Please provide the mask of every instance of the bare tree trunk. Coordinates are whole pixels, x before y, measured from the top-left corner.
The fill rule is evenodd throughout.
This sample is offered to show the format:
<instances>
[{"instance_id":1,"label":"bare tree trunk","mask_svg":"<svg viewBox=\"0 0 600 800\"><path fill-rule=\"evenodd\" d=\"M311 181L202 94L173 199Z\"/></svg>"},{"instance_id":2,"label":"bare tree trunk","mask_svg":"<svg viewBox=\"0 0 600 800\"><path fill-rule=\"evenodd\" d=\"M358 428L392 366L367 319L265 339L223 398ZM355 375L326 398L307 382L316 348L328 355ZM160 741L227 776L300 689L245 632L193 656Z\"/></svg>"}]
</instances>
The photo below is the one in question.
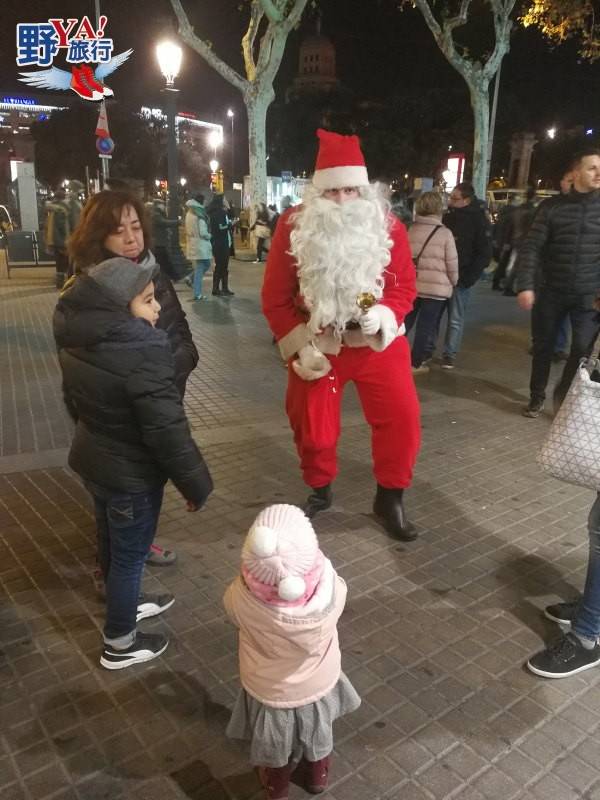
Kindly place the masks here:
<instances>
[{"instance_id":1,"label":"bare tree trunk","mask_svg":"<svg viewBox=\"0 0 600 800\"><path fill-rule=\"evenodd\" d=\"M486 175L489 138L489 88L486 80L481 80L474 83L469 83L471 106L473 111L474 129L473 163L472 170L472 181L477 197L486 199L487 179Z\"/></svg>"},{"instance_id":2,"label":"bare tree trunk","mask_svg":"<svg viewBox=\"0 0 600 800\"><path fill-rule=\"evenodd\" d=\"M271 86L259 87L257 91L249 91L244 97L248 118L250 187L251 205L251 216L253 222L257 204L261 202L267 202L267 175L266 144L266 123L267 111L274 98L274 93Z\"/></svg>"},{"instance_id":3,"label":"bare tree trunk","mask_svg":"<svg viewBox=\"0 0 600 800\"><path fill-rule=\"evenodd\" d=\"M289 33L299 22L308 0L249 0L249 17L248 28L241 41L245 72L245 78L217 56L209 42L196 34L182 5L182 0L171 0L171 5L177 17L181 39L201 56L205 61L242 94L247 111L249 132L249 157L251 192L251 219L254 219L256 203L267 201L266 120L267 111L274 98L273 82L280 66Z\"/></svg>"},{"instance_id":4,"label":"bare tree trunk","mask_svg":"<svg viewBox=\"0 0 600 800\"><path fill-rule=\"evenodd\" d=\"M463 54L457 49L453 36L455 30L467 24L472 0L462 0L455 16L440 12L434 0L411 0L420 11L438 46L450 64L460 73L469 88L471 104L474 117L474 138L472 180L477 196L485 200L487 184L487 162L489 142L489 83L499 69L503 56L509 52L512 23L511 16L517 0L486 0L492 14L495 36L495 43L493 51L483 62ZM471 11L471 17L482 11ZM436 10L440 18L439 22L435 15Z\"/></svg>"}]
</instances>

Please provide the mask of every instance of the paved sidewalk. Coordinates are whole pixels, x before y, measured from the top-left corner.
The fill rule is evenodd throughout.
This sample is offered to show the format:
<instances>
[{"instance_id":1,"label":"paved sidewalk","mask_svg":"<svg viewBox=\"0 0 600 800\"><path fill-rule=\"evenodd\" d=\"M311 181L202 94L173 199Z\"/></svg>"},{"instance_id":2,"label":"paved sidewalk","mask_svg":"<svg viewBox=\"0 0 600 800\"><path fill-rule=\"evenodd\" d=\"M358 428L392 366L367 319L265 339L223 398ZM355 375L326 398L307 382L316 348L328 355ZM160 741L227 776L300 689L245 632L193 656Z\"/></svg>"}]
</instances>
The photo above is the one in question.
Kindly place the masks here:
<instances>
[{"instance_id":1,"label":"paved sidewalk","mask_svg":"<svg viewBox=\"0 0 600 800\"><path fill-rule=\"evenodd\" d=\"M340 626L344 668L364 699L360 710L336 725L336 753L330 789L323 800L444 800L600 800L600 670L561 681L544 681L524 671L522 662L557 630L539 612L548 601L571 597L583 583L587 547L585 522L593 494L543 477L533 460L550 419L526 420L519 415L528 384L527 320L510 301L479 285L462 355L451 374L436 368L416 380L422 402L424 442L414 486L406 500L421 537L412 545L391 541L373 519L369 436L353 391L348 391L333 510L315 520L321 544L349 585L348 605ZM168 489L159 535L160 542L179 550L176 567L147 569L145 589L174 591L177 603L162 617L143 626L169 632L172 642L164 658L114 675L98 667L102 607L88 580L94 552L92 515L87 495L65 464L71 425L64 414L50 322L56 297L49 270L0 273L0 797L4 800L250 800L261 795L242 746L226 741L224 731L237 690L236 633L225 619L220 597L237 570L241 541L258 508L275 501L301 502L305 495L283 409L285 374L258 308L263 264L235 262L231 273L236 297L186 305L201 361L190 382L186 403L194 434L211 468L217 487L204 512L189 515L176 491ZM292 800L307 796L294 786Z\"/></svg>"}]
</instances>

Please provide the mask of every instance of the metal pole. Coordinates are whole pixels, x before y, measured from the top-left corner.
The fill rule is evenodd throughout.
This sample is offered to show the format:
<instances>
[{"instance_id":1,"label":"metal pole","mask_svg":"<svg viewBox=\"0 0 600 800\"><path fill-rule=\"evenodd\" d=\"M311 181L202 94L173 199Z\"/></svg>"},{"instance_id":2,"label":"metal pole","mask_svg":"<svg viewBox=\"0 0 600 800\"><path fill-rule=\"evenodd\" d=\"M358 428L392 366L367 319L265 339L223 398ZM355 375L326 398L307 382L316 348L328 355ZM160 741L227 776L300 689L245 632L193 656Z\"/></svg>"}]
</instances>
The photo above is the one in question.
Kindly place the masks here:
<instances>
[{"instance_id":1,"label":"metal pole","mask_svg":"<svg viewBox=\"0 0 600 800\"><path fill-rule=\"evenodd\" d=\"M166 95L167 123L168 128L167 141L168 195L168 207L167 214L170 219L177 219L179 215L178 200L178 176L177 147L175 121L176 111L176 98L178 90L168 87L164 90Z\"/></svg>"},{"instance_id":2,"label":"metal pole","mask_svg":"<svg viewBox=\"0 0 600 800\"><path fill-rule=\"evenodd\" d=\"M110 177L109 164L109 158L100 157L102 168L102 188L106 188L106 183ZM94 0L95 8L96 26L99 30L100 22L100 0Z\"/></svg>"},{"instance_id":3,"label":"metal pole","mask_svg":"<svg viewBox=\"0 0 600 800\"><path fill-rule=\"evenodd\" d=\"M234 133L234 114L231 117L231 170L232 174L231 177L232 183L235 179L235 156Z\"/></svg>"},{"instance_id":4,"label":"metal pole","mask_svg":"<svg viewBox=\"0 0 600 800\"><path fill-rule=\"evenodd\" d=\"M179 199L178 195L179 183L176 132L176 106L178 90L168 85L164 90L166 103L167 123L167 161L168 193L167 216L170 221L168 232L170 245L169 252L173 273L182 277L189 269L189 265L181 249L179 234Z\"/></svg>"},{"instance_id":5,"label":"metal pole","mask_svg":"<svg viewBox=\"0 0 600 800\"><path fill-rule=\"evenodd\" d=\"M102 180L103 188L105 188L106 184L110 177L109 166L109 160L110 156L104 156L100 155L101 162L102 168Z\"/></svg>"},{"instance_id":6,"label":"metal pole","mask_svg":"<svg viewBox=\"0 0 600 800\"><path fill-rule=\"evenodd\" d=\"M497 109L502 60L500 62L498 69L496 73L494 87L494 93L490 118L488 140L488 154L486 166L485 183L486 191L489 181L494 139L496 115Z\"/></svg>"}]
</instances>

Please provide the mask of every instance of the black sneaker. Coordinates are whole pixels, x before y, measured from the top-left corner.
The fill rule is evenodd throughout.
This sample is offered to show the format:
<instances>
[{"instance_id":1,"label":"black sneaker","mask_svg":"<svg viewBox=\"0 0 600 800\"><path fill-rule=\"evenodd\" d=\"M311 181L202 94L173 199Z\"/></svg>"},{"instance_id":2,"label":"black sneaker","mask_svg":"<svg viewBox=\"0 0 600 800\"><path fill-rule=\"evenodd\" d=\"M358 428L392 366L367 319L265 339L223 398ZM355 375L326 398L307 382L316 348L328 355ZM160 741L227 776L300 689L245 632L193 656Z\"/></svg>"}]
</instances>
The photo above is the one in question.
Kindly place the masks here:
<instances>
[{"instance_id":1,"label":"black sneaker","mask_svg":"<svg viewBox=\"0 0 600 800\"><path fill-rule=\"evenodd\" d=\"M559 624L566 626L570 626L577 612L579 605L579 601L573 601L571 602L559 603L546 606L544 610L544 615L549 619Z\"/></svg>"},{"instance_id":2,"label":"black sneaker","mask_svg":"<svg viewBox=\"0 0 600 800\"><path fill-rule=\"evenodd\" d=\"M526 407L522 411L522 416L530 418L538 418L543 409L544 405L544 400L534 400L532 399Z\"/></svg>"},{"instance_id":3,"label":"black sneaker","mask_svg":"<svg viewBox=\"0 0 600 800\"><path fill-rule=\"evenodd\" d=\"M442 359L441 366L442 369L450 370L454 368L454 360L452 357L448 356L444 356Z\"/></svg>"},{"instance_id":4,"label":"black sneaker","mask_svg":"<svg viewBox=\"0 0 600 800\"><path fill-rule=\"evenodd\" d=\"M140 593L138 600L136 620L138 622L143 619L155 616L161 614L173 605L175 598L171 593L155 594Z\"/></svg>"},{"instance_id":5,"label":"black sneaker","mask_svg":"<svg viewBox=\"0 0 600 800\"><path fill-rule=\"evenodd\" d=\"M165 651L169 643L168 639L164 634L144 633L137 631L135 640L131 646L124 650L119 650L105 644L99 663L105 668L111 670L123 669L138 663L143 663L155 659Z\"/></svg>"},{"instance_id":6,"label":"black sneaker","mask_svg":"<svg viewBox=\"0 0 600 800\"><path fill-rule=\"evenodd\" d=\"M571 676L600 664L600 645L596 644L594 648L590 650L586 649L576 635L570 632L563 635L546 649L534 655L527 663L529 670L537 675L549 678L561 678Z\"/></svg>"}]
</instances>

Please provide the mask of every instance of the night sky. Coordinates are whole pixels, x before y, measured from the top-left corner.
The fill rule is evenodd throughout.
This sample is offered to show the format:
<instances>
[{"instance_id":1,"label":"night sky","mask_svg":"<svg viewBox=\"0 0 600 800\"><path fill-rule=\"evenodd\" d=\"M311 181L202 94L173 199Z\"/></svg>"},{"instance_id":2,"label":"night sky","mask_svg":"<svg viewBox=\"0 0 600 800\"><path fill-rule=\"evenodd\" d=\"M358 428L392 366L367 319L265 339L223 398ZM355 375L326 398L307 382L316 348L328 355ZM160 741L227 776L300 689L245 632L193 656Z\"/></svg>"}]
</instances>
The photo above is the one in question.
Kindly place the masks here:
<instances>
[{"instance_id":1,"label":"night sky","mask_svg":"<svg viewBox=\"0 0 600 800\"><path fill-rule=\"evenodd\" d=\"M456 114L471 118L466 84L443 58L418 11L410 9L399 13L396 0L321 0L322 29L336 44L339 80L358 95L371 99L384 99L406 87L425 93L435 87L457 88L460 99ZM600 64L580 63L574 43L552 50L536 31L517 29L512 39L511 53L503 61L498 120L498 138L506 142L511 131L528 129L540 134L553 124L560 129L577 125L600 130ZM133 46L135 55L107 81L119 98L146 105L160 102L161 78L154 55L154 44L176 26L169 0L101 0L101 11L108 16L107 32L114 40L116 53ZM225 114L228 107L235 108L237 149L242 156L245 134L245 114L240 95L191 50L185 49L182 71L177 84L181 91L181 108L187 107L206 119L227 123ZM25 3L4 0L0 38L1 89L27 94L27 87L17 81L15 34L17 22L48 20L48 16L79 17L86 11L94 17L94 0L29 0ZM238 12L239 0L183 0L197 31L205 31L216 52L233 66L241 70L240 40L247 15ZM299 43L304 33L315 31L315 12L307 11L300 30L291 34L276 86L280 98L296 72Z\"/></svg>"}]
</instances>

